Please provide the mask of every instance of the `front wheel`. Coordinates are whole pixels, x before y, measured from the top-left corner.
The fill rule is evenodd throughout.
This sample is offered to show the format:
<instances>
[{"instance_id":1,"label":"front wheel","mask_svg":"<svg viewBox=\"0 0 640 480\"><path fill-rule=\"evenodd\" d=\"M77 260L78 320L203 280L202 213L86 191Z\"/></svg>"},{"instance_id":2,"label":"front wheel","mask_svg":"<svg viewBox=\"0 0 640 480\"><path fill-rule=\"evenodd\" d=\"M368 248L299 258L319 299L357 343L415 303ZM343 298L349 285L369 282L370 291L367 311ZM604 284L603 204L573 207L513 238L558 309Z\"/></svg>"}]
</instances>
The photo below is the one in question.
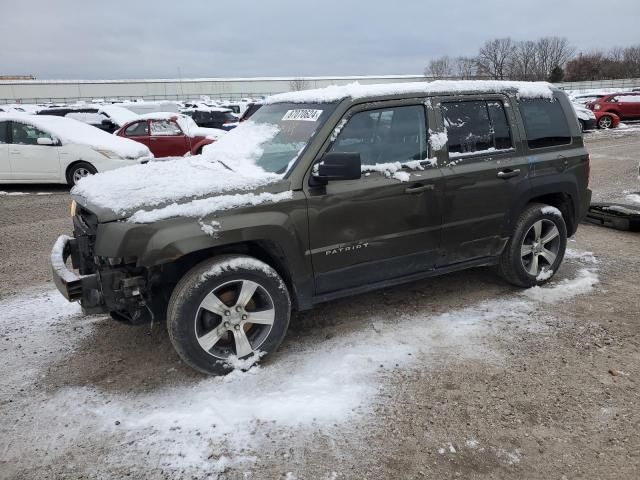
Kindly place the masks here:
<instances>
[{"instance_id":1,"label":"front wheel","mask_svg":"<svg viewBox=\"0 0 640 480\"><path fill-rule=\"evenodd\" d=\"M77 162L68 168L66 175L66 179L68 184L72 187L76 185L78 181L85 177L97 173L96 167L87 162Z\"/></svg>"},{"instance_id":2,"label":"front wheel","mask_svg":"<svg viewBox=\"0 0 640 480\"><path fill-rule=\"evenodd\" d=\"M498 271L503 278L512 284L522 287L529 287L545 283L556 273L564 257L567 241L567 229L560 210L551 206L536 203L528 206L522 213L516 223L513 234L501 256L498 267Z\"/></svg>"},{"instance_id":3,"label":"front wheel","mask_svg":"<svg viewBox=\"0 0 640 480\"><path fill-rule=\"evenodd\" d=\"M613 119L611 116L607 115L603 115L598 121L598 127L602 129L608 129L612 127L613 123Z\"/></svg>"},{"instance_id":4,"label":"front wheel","mask_svg":"<svg viewBox=\"0 0 640 480\"><path fill-rule=\"evenodd\" d=\"M275 270L268 265L252 257L236 255L224 255L198 264L183 277L176 287L169 302L167 317L169 334L172 344L182 359L193 368L206 374L218 375L228 373L235 365L243 365L238 360L258 361L262 356L274 352L283 340L289 325L291 305L287 287Z\"/></svg>"}]
</instances>

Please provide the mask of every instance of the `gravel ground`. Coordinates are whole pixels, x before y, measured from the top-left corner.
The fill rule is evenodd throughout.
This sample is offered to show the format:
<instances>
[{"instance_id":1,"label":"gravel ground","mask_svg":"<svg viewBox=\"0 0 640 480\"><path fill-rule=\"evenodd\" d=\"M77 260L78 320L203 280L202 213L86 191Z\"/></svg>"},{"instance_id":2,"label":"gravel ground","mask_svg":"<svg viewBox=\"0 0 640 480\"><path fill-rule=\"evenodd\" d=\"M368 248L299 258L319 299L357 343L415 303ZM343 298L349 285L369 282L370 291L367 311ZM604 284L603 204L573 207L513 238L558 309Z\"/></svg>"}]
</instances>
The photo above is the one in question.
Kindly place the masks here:
<instances>
[{"instance_id":1,"label":"gravel ground","mask_svg":"<svg viewBox=\"0 0 640 480\"><path fill-rule=\"evenodd\" d=\"M50 289L47 257L56 235L70 231L66 190L40 187L4 189L29 195L0 195L0 365L0 478L223 478L227 479L500 478L589 478L634 479L640 477L640 356L639 235L584 224L570 243L570 255L550 287L524 295L481 268L329 303L296 317L281 351L261 368L222 379L204 379L181 364L162 328L130 328L101 317L81 318L75 305L66 304ZM592 157L592 186L596 200L624 200L640 187L637 178L640 136L634 129L624 134L607 132L587 135Z\"/></svg>"}]
</instances>

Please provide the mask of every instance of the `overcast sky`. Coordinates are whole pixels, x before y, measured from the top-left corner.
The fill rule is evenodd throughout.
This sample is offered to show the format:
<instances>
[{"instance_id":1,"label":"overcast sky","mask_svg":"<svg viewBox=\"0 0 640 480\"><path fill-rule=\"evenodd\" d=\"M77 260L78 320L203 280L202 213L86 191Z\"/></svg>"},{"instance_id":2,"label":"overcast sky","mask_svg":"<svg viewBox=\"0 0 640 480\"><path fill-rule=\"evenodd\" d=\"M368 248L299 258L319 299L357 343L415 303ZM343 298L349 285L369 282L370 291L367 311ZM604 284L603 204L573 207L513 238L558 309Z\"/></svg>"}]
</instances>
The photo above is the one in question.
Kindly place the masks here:
<instances>
[{"instance_id":1,"label":"overcast sky","mask_svg":"<svg viewBox=\"0 0 640 480\"><path fill-rule=\"evenodd\" d=\"M12 2L2 13L2 36L6 44L0 51L0 74L31 74L44 79L176 78L181 77L343 75L372 74L420 74L430 58L446 55L473 55L487 38L507 36L520 40L549 35L565 36L580 50L640 44L640 0L610 0L604 3L596 0L393 0L387 1L363 0L128 0L29 0Z\"/></svg>"}]
</instances>

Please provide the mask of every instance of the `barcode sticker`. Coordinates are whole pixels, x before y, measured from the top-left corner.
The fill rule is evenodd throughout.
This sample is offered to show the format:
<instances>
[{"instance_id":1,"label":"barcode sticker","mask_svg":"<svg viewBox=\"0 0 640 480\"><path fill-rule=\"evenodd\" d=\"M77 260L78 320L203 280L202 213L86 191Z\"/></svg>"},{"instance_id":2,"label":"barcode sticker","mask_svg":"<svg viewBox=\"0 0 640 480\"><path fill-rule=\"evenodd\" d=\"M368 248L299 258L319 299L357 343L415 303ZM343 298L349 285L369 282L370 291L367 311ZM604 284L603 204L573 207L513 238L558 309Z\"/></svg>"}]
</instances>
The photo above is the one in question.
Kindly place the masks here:
<instances>
[{"instance_id":1,"label":"barcode sticker","mask_svg":"<svg viewBox=\"0 0 640 480\"><path fill-rule=\"evenodd\" d=\"M293 110L288 110L283 117L281 121L309 121L313 122L317 121L322 114L323 110L310 109L297 109Z\"/></svg>"}]
</instances>

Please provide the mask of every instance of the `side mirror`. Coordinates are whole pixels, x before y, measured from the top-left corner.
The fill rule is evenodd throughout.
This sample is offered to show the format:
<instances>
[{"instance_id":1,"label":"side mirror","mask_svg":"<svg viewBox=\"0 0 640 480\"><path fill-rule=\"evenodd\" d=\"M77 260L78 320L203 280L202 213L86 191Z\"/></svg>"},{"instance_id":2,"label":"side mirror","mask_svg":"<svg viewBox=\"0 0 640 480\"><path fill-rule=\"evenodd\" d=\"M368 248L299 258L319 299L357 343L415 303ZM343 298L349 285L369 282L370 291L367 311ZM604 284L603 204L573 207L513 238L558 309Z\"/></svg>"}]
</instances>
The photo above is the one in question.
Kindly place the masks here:
<instances>
[{"instance_id":1,"label":"side mirror","mask_svg":"<svg viewBox=\"0 0 640 480\"><path fill-rule=\"evenodd\" d=\"M39 137L41 138L37 138L37 144L40 145L47 146L51 146L55 145L55 143L51 138L45 137Z\"/></svg>"},{"instance_id":2,"label":"side mirror","mask_svg":"<svg viewBox=\"0 0 640 480\"><path fill-rule=\"evenodd\" d=\"M321 185L325 184L329 181L342 180L353 180L361 178L361 159L359 153L326 153L321 159L314 168L317 168L316 172L313 174L312 179L315 185Z\"/></svg>"}]
</instances>

